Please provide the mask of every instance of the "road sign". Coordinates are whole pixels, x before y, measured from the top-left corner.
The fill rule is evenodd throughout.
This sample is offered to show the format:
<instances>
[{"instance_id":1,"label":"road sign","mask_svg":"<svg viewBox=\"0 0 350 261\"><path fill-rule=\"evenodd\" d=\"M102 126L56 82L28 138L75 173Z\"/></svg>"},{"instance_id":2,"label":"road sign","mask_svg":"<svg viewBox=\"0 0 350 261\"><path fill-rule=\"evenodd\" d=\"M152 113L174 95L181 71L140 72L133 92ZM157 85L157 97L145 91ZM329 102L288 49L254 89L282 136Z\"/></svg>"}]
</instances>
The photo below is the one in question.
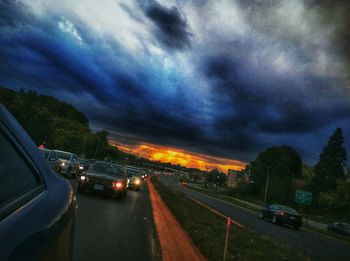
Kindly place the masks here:
<instances>
[{"instance_id":1,"label":"road sign","mask_svg":"<svg viewBox=\"0 0 350 261\"><path fill-rule=\"evenodd\" d=\"M306 205L311 205L312 199L312 192L305 191L301 190L296 190L295 198L295 202Z\"/></svg>"}]
</instances>

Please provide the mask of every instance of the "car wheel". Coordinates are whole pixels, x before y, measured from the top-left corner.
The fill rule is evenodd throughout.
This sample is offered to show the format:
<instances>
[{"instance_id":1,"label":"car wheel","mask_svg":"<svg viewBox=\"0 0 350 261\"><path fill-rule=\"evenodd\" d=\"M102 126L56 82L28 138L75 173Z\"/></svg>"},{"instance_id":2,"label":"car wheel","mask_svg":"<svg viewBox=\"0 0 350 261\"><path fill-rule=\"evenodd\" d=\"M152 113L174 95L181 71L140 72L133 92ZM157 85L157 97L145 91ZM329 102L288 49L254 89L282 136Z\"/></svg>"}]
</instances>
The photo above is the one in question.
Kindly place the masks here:
<instances>
[{"instance_id":1,"label":"car wheel","mask_svg":"<svg viewBox=\"0 0 350 261\"><path fill-rule=\"evenodd\" d=\"M261 211L259 215L260 219L264 220L262 219L266 218L264 217L264 213Z\"/></svg>"},{"instance_id":2,"label":"car wheel","mask_svg":"<svg viewBox=\"0 0 350 261\"><path fill-rule=\"evenodd\" d=\"M272 218L272 223L274 224L278 224L278 220L276 216L274 215Z\"/></svg>"}]
</instances>

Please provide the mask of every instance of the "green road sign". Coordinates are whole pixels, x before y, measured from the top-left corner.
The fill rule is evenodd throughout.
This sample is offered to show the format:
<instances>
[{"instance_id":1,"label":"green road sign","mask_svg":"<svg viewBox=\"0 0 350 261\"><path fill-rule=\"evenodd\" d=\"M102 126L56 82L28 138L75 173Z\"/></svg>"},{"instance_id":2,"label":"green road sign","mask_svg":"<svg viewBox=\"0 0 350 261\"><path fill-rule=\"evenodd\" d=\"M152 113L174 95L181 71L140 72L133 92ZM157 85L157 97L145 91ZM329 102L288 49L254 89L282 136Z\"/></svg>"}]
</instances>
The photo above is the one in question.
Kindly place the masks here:
<instances>
[{"instance_id":1,"label":"green road sign","mask_svg":"<svg viewBox=\"0 0 350 261\"><path fill-rule=\"evenodd\" d=\"M312 192L305 191L301 190L296 190L295 198L295 202L306 205L311 205L312 199Z\"/></svg>"}]
</instances>

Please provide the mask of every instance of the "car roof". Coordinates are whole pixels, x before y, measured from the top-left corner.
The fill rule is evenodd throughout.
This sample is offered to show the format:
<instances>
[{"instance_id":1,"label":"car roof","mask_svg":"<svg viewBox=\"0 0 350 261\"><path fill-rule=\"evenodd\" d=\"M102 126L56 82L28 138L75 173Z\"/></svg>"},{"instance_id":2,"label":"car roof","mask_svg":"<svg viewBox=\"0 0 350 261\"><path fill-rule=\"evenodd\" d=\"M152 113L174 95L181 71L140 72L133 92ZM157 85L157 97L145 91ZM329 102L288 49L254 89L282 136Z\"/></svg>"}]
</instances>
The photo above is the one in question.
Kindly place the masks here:
<instances>
[{"instance_id":1,"label":"car roof","mask_svg":"<svg viewBox=\"0 0 350 261\"><path fill-rule=\"evenodd\" d=\"M46 151L52 151L50 149L42 148L38 148L39 150Z\"/></svg>"},{"instance_id":2,"label":"car roof","mask_svg":"<svg viewBox=\"0 0 350 261\"><path fill-rule=\"evenodd\" d=\"M70 152L58 150L54 150L55 152L59 152L69 154L75 154Z\"/></svg>"}]
</instances>

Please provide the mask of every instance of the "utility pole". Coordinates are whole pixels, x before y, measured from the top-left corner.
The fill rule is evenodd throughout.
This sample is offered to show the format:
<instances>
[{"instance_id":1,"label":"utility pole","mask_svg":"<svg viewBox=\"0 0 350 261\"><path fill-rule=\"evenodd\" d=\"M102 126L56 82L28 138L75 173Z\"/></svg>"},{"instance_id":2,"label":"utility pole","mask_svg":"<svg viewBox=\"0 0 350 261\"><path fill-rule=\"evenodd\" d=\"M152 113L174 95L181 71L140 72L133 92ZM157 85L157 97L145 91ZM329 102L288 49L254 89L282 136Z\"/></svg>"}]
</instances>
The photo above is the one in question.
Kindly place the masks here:
<instances>
[{"instance_id":1,"label":"utility pole","mask_svg":"<svg viewBox=\"0 0 350 261\"><path fill-rule=\"evenodd\" d=\"M267 175L268 173L267 178L265 190L264 201L264 203L266 203L267 197L268 188L269 184L270 175L270 171L267 171Z\"/></svg>"}]
</instances>

